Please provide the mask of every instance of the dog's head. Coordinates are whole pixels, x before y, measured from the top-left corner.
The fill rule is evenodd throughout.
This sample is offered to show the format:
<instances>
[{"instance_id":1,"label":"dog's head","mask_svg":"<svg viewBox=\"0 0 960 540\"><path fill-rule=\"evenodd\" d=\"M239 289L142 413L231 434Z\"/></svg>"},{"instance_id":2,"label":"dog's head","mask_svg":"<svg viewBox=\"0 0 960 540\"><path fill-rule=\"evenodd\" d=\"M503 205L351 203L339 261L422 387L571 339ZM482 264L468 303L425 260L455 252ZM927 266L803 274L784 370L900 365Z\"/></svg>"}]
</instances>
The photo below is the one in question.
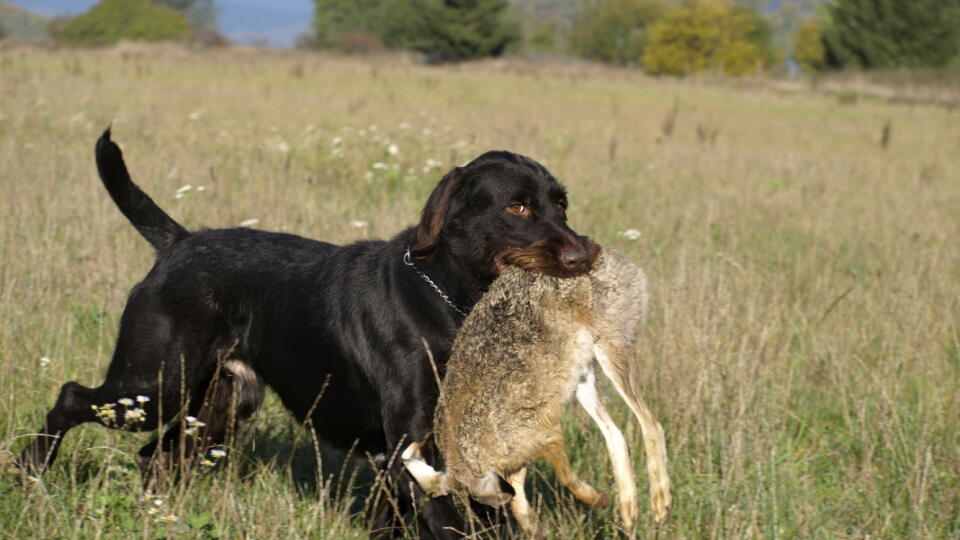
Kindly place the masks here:
<instances>
[{"instance_id":1,"label":"dog's head","mask_svg":"<svg viewBox=\"0 0 960 540\"><path fill-rule=\"evenodd\" d=\"M575 276L589 271L600 248L585 236L579 235L568 226L566 215L567 199L565 190L548 170L533 159L504 151L491 151L480 156L464 166L455 168L443 177L426 202L417 231L417 241L411 250L416 257L425 257L438 249L448 251L470 266L477 275L488 280L493 280L504 266L512 264L533 271L559 277Z\"/></svg>"}]
</instances>

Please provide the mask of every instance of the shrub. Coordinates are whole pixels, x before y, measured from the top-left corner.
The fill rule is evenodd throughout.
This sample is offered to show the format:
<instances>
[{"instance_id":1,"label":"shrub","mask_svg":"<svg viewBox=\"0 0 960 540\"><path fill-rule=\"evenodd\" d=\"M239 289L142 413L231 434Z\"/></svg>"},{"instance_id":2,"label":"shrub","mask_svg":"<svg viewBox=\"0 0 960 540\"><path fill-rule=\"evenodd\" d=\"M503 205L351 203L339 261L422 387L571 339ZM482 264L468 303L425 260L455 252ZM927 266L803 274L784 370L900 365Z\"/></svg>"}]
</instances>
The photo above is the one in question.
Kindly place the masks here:
<instances>
[{"instance_id":1,"label":"shrub","mask_svg":"<svg viewBox=\"0 0 960 540\"><path fill-rule=\"evenodd\" d=\"M102 0L87 12L70 19L64 27L59 36L61 42L68 45L89 46L102 46L114 44L121 40L156 41L182 39L189 35L189 26L184 16L175 10L162 6L155 5L148 0Z\"/></svg>"}]
</instances>

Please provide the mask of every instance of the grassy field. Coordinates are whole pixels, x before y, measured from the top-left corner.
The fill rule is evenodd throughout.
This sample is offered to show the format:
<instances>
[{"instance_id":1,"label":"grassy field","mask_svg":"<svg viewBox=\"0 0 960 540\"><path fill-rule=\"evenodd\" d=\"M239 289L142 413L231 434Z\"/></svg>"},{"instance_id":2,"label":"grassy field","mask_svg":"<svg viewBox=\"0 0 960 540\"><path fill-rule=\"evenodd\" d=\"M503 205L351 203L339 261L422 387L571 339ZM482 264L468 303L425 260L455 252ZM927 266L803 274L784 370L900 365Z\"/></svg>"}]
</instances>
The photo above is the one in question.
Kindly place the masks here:
<instances>
[{"instance_id":1,"label":"grassy field","mask_svg":"<svg viewBox=\"0 0 960 540\"><path fill-rule=\"evenodd\" d=\"M97 179L91 148L100 131L111 123L135 178L167 211L188 227L253 225L338 242L389 236L415 221L425 197L445 170L491 148L507 148L542 160L570 188L572 226L643 263L650 280L652 307L639 361L647 374L643 393L666 430L675 505L669 525L656 531L645 506L637 536L675 538L946 538L960 533L960 111L853 96L781 90L762 82L660 80L583 64L532 65L515 59L439 69L420 67L398 57L358 59L263 51L190 52L174 48L127 47L93 52L0 49L0 466L4 468L37 429L63 382L101 383L126 293L152 265L152 250L117 211ZM375 480L358 460L316 447L272 397L237 441L226 464L162 493L162 515L177 515L177 522L157 522L141 498L134 456L146 437L86 425L69 433L59 460L39 485L25 490L11 472L0 478L0 538L332 538L363 537L368 518L363 496ZM557 488L551 472L542 466L533 476L534 499L554 538L596 538L616 531L615 510L591 511ZM565 426L575 469L608 491L613 483L601 436L585 415L572 407ZM647 489L639 428L618 401L608 400L633 448L641 494Z\"/></svg>"}]
</instances>

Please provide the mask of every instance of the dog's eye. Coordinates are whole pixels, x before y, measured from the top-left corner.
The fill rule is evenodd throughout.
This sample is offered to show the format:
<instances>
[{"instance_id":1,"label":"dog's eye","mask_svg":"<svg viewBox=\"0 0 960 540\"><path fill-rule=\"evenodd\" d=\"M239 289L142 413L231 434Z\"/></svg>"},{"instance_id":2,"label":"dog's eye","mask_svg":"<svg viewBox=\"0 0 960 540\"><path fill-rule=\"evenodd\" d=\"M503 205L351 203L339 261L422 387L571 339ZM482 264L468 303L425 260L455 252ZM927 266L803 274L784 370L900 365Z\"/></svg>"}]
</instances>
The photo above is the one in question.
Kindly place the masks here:
<instances>
[{"instance_id":1,"label":"dog's eye","mask_svg":"<svg viewBox=\"0 0 960 540\"><path fill-rule=\"evenodd\" d=\"M557 209L561 214L565 214L566 208L567 208L566 204L562 202L557 202L556 205Z\"/></svg>"},{"instance_id":2,"label":"dog's eye","mask_svg":"<svg viewBox=\"0 0 960 540\"><path fill-rule=\"evenodd\" d=\"M511 205L506 208L507 211L515 215L522 217L528 217L530 214L530 210L528 205L521 203L517 203Z\"/></svg>"}]
</instances>

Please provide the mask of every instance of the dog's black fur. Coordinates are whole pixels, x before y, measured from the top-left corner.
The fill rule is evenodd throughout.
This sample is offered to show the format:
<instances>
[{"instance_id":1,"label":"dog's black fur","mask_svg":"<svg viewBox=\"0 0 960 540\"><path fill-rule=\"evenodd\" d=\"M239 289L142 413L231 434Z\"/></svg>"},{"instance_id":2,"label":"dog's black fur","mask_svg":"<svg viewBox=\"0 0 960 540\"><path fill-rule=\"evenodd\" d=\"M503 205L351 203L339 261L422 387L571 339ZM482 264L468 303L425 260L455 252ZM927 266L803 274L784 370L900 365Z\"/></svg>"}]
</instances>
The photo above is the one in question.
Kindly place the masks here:
<instances>
[{"instance_id":1,"label":"dog's black fur","mask_svg":"<svg viewBox=\"0 0 960 540\"><path fill-rule=\"evenodd\" d=\"M441 374L462 317L415 270L427 275L462 309L469 310L496 276L511 249L521 248L538 252L537 270L563 277L587 272L597 252L596 245L567 226L565 188L541 165L527 157L503 151L488 152L445 175L428 198L419 226L405 230L389 241L367 241L337 246L291 235L242 228L188 231L174 221L131 181L118 146L111 141L109 128L96 143L96 160L102 181L121 211L157 250L157 261L142 282L133 287L122 316L115 352L102 385L92 389L70 381L64 386L39 435L23 451L19 460L23 469L39 474L55 459L60 440L69 429L84 422L104 422L93 408L125 397L148 396L145 422L124 422L122 405L111 427L148 430L170 422L185 410L208 424L197 436L181 437L183 420L141 450L147 473L161 455L175 461L177 444L221 443L235 421L254 413L262 398L264 384L271 386L298 420L308 421L319 437L335 445L373 454L390 454L405 440L424 440L430 432L438 390L425 341ZM449 499L423 501L420 513L423 532L436 537L454 536L464 525ZM405 472L397 464L390 472L396 483ZM408 508L413 503L401 488L397 495ZM409 246L415 268L402 262Z\"/></svg>"}]
</instances>

